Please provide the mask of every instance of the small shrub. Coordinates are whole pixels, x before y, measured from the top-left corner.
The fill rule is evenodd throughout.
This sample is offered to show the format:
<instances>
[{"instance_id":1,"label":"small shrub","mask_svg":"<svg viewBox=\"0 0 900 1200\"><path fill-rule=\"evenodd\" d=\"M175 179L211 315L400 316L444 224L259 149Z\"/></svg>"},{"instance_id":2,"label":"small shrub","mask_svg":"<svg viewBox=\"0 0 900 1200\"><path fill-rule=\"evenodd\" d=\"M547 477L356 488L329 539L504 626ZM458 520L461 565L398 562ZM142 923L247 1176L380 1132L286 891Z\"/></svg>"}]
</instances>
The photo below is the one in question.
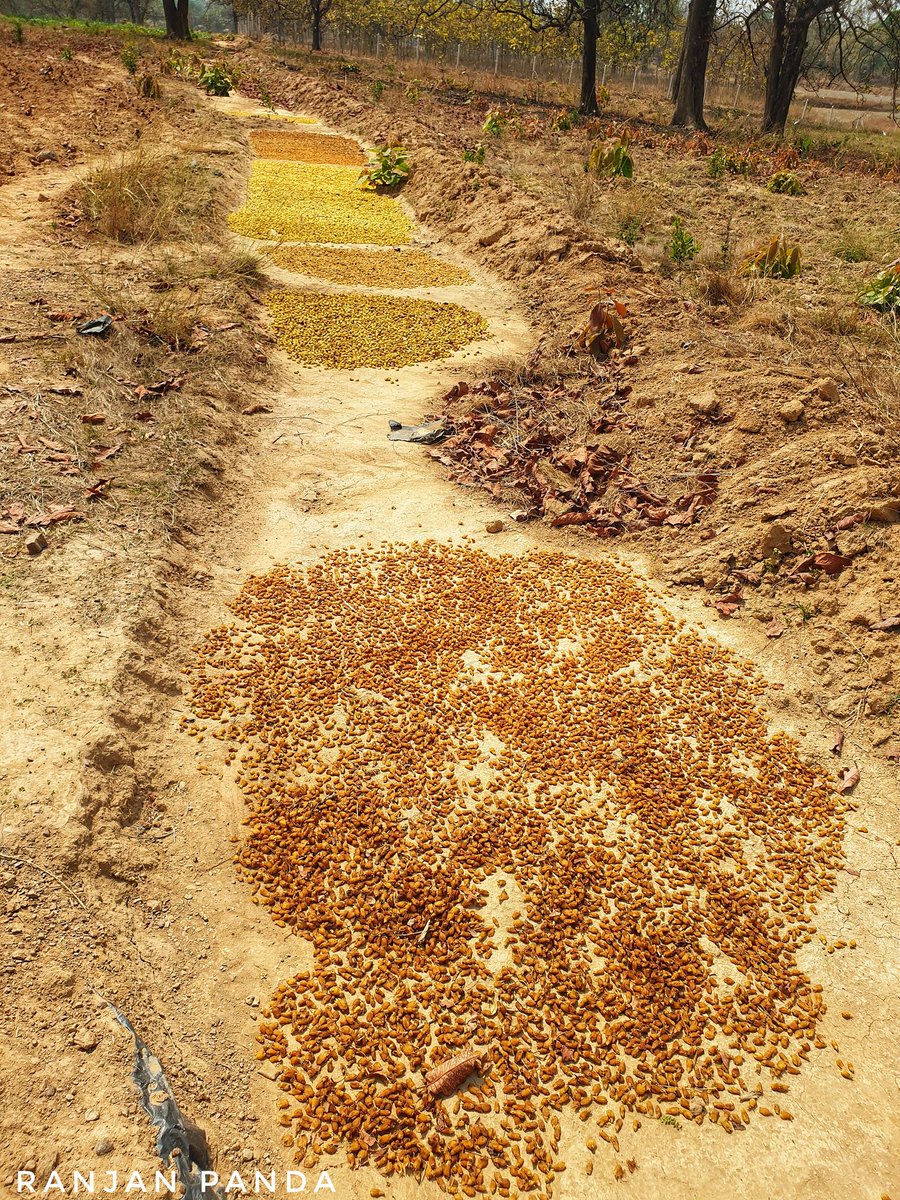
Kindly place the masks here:
<instances>
[{"instance_id":1,"label":"small shrub","mask_svg":"<svg viewBox=\"0 0 900 1200\"><path fill-rule=\"evenodd\" d=\"M496 136L500 136L502 132L503 119L500 113L496 110L490 110L482 126L482 132Z\"/></svg>"},{"instance_id":2,"label":"small shrub","mask_svg":"<svg viewBox=\"0 0 900 1200\"><path fill-rule=\"evenodd\" d=\"M577 125L579 118L577 110L569 108L557 113L552 120L551 125L552 129L561 132L567 132Z\"/></svg>"},{"instance_id":3,"label":"small shrub","mask_svg":"<svg viewBox=\"0 0 900 1200\"><path fill-rule=\"evenodd\" d=\"M738 176L746 176L750 174L752 163L748 154L737 155L728 150L718 147L710 155L706 170L712 179L720 179L726 174Z\"/></svg>"},{"instance_id":4,"label":"small shrub","mask_svg":"<svg viewBox=\"0 0 900 1200\"><path fill-rule=\"evenodd\" d=\"M386 87L385 81L381 80L374 80L371 85L371 93L373 98L376 102L380 99L384 92Z\"/></svg>"},{"instance_id":5,"label":"small shrub","mask_svg":"<svg viewBox=\"0 0 900 1200\"><path fill-rule=\"evenodd\" d=\"M805 194L805 189L800 181L792 171L779 171L772 175L766 184L767 190L774 193L796 196Z\"/></svg>"},{"instance_id":6,"label":"small shrub","mask_svg":"<svg viewBox=\"0 0 900 1200\"><path fill-rule=\"evenodd\" d=\"M137 48L134 44L127 44L122 50L120 56L121 61L129 75L136 76L139 64L139 54Z\"/></svg>"},{"instance_id":7,"label":"small shrub","mask_svg":"<svg viewBox=\"0 0 900 1200\"><path fill-rule=\"evenodd\" d=\"M873 277L860 293L859 302L864 306L892 316L900 316L900 258Z\"/></svg>"},{"instance_id":8,"label":"small shrub","mask_svg":"<svg viewBox=\"0 0 900 1200\"><path fill-rule=\"evenodd\" d=\"M11 27L12 39L15 44L22 44L24 40L24 26L22 20L16 19L12 21Z\"/></svg>"},{"instance_id":9,"label":"small shrub","mask_svg":"<svg viewBox=\"0 0 900 1200\"><path fill-rule=\"evenodd\" d=\"M211 65L204 65L201 70L198 79L199 86L209 95L224 97L229 95L236 83L236 75L233 69L223 62L219 61Z\"/></svg>"},{"instance_id":10,"label":"small shrub","mask_svg":"<svg viewBox=\"0 0 900 1200\"><path fill-rule=\"evenodd\" d=\"M464 148L463 153L463 161L479 165L483 165L485 160L485 146L480 142L477 146Z\"/></svg>"},{"instance_id":11,"label":"small shrub","mask_svg":"<svg viewBox=\"0 0 900 1200\"><path fill-rule=\"evenodd\" d=\"M773 278L792 278L800 274L800 246L790 246L783 237L774 237L770 242L762 244L749 252L742 261L739 270L740 274L746 276L759 276Z\"/></svg>"},{"instance_id":12,"label":"small shrub","mask_svg":"<svg viewBox=\"0 0 900 1200\"><path fill-rule=\"evenodd\" d=\"M619 238L628 245L633 247L642 233L644 228L644 224L641 218L637 215L631 215L619 221L616 227L616 231Z\"/></svg>"},{"instance_id":13,"label":"small shrub","mask_svg":"<svg viewBox=\"0 0 900 1200\"><path fill-rule=\"evenodd\" d=\"M404 90L404 96L406 100L412 104L418 104L420 99L420 87L415 81L408 83Z\"/></svg>"},{"instance_id":14,"label":"small shrub","mask_svg":"<svg viewBox=\"0 0 900 1200\"><path fill-rule=\"evenodd\" d=\"M71 62L73 59L73 53L70 47L65 47L60 53L60 57L61 61L66 62Z\"/></svg>"},{"instance_id":15,"label":"small shrub","mask_svg":"<svg viewBox=\"0 0 900 1200\"><path fill-rule=\"evenodd\" d=\"M668 258L676 265L682 265L693 260L697 255L700 249L700 244L688 234L680 217L676 216L672 221L670 240L665 245L665 251Z\"/></svg>"},{"instance_id":16,"label":"small shrub","mask_svg":"<svg viewBox=\"0 0 900 1200\"><path fill-rule=\"evenodd\" d=\"M386 146L373 150L375 162L363 169L360 176L360 184L374 189L381 188L390 189L405 183L410 174L411 166L406 156L407 152L401 147L390 147Z\"/></svg>"},{"instance_id":17,"label":"small shrub","mask_svg":"<svg viewBox=\"0 0 900 1200\"><path fill-rule=\"evenodd\" d=\"M633 161L629 153L630 140L627 135L622 135L614 145L598 144L591 149L590 155L585 167L586 172L599 176L604 175L617 176L629 179L633 177Z\"/></svg>"},{"instance_id":18,"label":"small shrub","mask_svg":"<svg viewBox=\"0 0 900 1200\"><path fill-rule=\"evenodd\" d=\"M276 107L269 91L265 83L260 79L258 86L259 99L261 104L270 112L274 112Z\"/></svg>"},{"instance_id":19,"label":"small shrub","mask_svg":"<svg viewBox=\"0 0 900 1200\"><path fill-rule=\"evenodd\" d=\"M156 77L148 72L137 77L135 81L136 88L139 95L146 98L157 100L161 98L161 90L160 85Z\"/></svg>"},{"instance_id":20,"label":"small shrub","mask_svg":"<svg viewBox=\"0 0 900 1200\"><path fill-rule=\"evenodd\" d=\"M338 70L341 73L347 75L355 75L360 73L360 66L357 64L348 62L344 62L339 65Z\"/></svg>"}]
</instances>

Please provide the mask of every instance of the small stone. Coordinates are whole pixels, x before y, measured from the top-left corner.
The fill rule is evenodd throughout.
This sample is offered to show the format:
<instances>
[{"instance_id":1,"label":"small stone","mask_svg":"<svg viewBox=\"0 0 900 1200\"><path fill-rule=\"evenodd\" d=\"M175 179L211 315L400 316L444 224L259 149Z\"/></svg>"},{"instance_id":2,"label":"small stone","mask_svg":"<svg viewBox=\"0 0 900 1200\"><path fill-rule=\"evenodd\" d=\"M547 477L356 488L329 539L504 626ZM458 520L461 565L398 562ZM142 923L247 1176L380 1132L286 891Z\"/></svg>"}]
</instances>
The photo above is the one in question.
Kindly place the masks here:
<instances>
[{"instance_id":1,"label":"small stone","mask_svg":"<svg viewBox=\"0 0 900 1200\"><path fill-rule=\"evenodd\" d=\"M74 1035L72 1044L78 1049L84 1052L89 1052L95 1049L99 1042L99 1036L86 1027L82 1026L77 1029Z\"/></svg>"},{"instance_id":2,"label":"small stone","mask_svg":"<svg viewBox=\"0 0 900 1200\"><path fill-rule=\"evenodd\" d=\"M100 1113L96 1110L92 1109L85 1112L85 1121L88 1123L92 1123L99 1120Z\"/></svg>"},{"instance_id":3,"label":"small stone","mask_svg":"<svg viewBox=\"0 0 900 1200\"><path fill-rule=\"evenodd\" d=\"M113 1142L109 1138L103 1137L95 1144L94 1151L98 1156L105 1156L112 1152L114 1148Z\"/></svg>"},{"instance_id":4,"label":"small stone","mask_svg":"<svg viewBox=\"0 0 900 1200\"><path fill-rule=\"evenodd\" d=\"M818 397L823 400L832 403L837 403L840 397L838 384L832 379L828 378L824 378L817 381L813 390Z\"/></svg>"},{"instance_id":5,"label":"small stone","mask_svg":"<svg viewBox=\"0 0 900 1200\"><path fill-rule=\"evenodd\" d=\"M51 149L47 149L40 151L33 157L32 162L36 164L43 162L58 161L59 157L58 153Z\"/></svg>"},{"instance_id":6,"label":"small stone","mask_svg":"<svg viewBox=\"0 0 900 1200\"><path fill-rule=\"evenodd\" d=\"M37 530L28 536L25 541L25 547L28 553L33 556L39 555L43 550L47 548L48 542L46 536L42 530Z\"/></svg>"},{"instance_id":7,"label":"small stone","mask_svg":"<svg viewBox=\"0 0 900 1200\"><path fill-rule=\"evenodd\" d=\"M765 422L763 414L756 410L750 410L746 412L738 415L735 422L735 426L738 431L744 433L757 434L763 429Z\"/></svg>"},{"instance_id":8,"label":"small stone","mask_svg":"<svg viewBox=\"0 0 900 1200\"><path fill-rule=\"evenodd\" d=\"M888 524L900 522L900 501L896 500L888 500L877 504L870 508L868 514L868 519Z\"/></svg>"},{"instance_id":9,"label":"small stone","mask_svg":"<svg viewBox=\"0 0 900 1200\"><path fill-rule=\"evenodd\" d=\"M158 913L162 907L162 901L154 899L146 901L146 908L151 913Z\"/></svg>"},{"instance_id":10,"label":"small stone","mask_svg":"<svg viewBox=\"0 0 900 1200\"><path fill-rule=\"evenodd\" d=\"M500 533L504 528L504 522L501 520L493 520L495 521L488 522L485 527L488 533Z\"/></svg>"},{"instance_id":11,"label":"small stone","mask_svg":"<svg viewBox=\"0 0 900 1200\"><path fill-rule=\"evenodd\" d=\"M785 403L778 409L779 415L784 422L789 424L797 422L803 418L805 414L805 407L801 401L796 398Z\"/></svg>"},{"instance_id":12,"label":"small stone","mask_svg":"<svg viewBox=\"0 0 900 1200\"><path fill-rule=\"evenodd\" d=\"M704 416L712 416L717 412L720 402L718 397L714 391L707 391L688 398L688 404L697 413Z\"/></svg>"},{"instance_id":13,"label":"small stone","mask_svg":"<svg viewBox=\"0 0 900 1200\"><path fill-rule=\"evenodd\" d=\"M255 1158L255 1154L253 1150L249 1148L245 1148L242 1153L241 1157L243 1162L248 1163L253 1162Z\"/></svg>"},{"instance_id":14,"label":"small stone","mask_svg":"<svg viewBox=\"0 0 900 1200\"><path fill-rule=\"evenodd\" d=\"M489 247L495 244L508 233L508 226L503 224L483 235L479 239L479 244L483 247Z\"/></svg>"},{"instance_id":15,"label":"small stone","mask_svg":"<svg viewBox=\"0 0 900 1200\"><path fill-rule=\"evenodd\" d=\"M776 551L783 554L788 552L792 545L792 537L790 531L782 524L775 522L766 530L759 542L758 549L760 557L766 558Z\"/></svg>"},{"instance_id":16,"label":"small stone","mask_svg":"<svg viewBox=\"0 0 900 1200\"><path fill-rule=\"evenodd\" d=\"M853 709L857 702L856 698L852 692L845 692L826 705L826 711L829 715L840 718L847 717Z\"/></svg>"}]
</instances>

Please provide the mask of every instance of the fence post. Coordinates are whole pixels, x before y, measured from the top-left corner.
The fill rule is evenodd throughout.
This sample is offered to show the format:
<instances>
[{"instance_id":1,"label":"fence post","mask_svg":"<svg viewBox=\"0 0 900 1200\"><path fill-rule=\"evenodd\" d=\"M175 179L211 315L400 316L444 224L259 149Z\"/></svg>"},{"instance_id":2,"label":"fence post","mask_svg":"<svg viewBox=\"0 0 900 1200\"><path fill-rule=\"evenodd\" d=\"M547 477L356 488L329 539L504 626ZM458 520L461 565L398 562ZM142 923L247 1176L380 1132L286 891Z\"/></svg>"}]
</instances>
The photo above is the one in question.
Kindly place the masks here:
<instances>
[{"instance_id":1,"label":"fence post","mask_svg":"<svg viewBox=\"0 0 900 1200\"><path fill-rule=\"evenodd\" d=\"M376 34L376 45L375 54L376 58L380 58L381 47L381 43L380 32Z\"/></svg>"},{"instance_id":2,"label":"fence post","mask_svg":"<svg viewBox=\"0 0 900 1200\"><path fill-rule=\"evenodd\" d=\"M636 94L636 85L639 67L636 65L634 70L632 86L632 94Z\"/></svg>"},{"instance_id":3,"label":"fence post","mask_svg":"<svg viewBox=\"0 0 900 1200\"><path fill-rule=\"evenodd\" d=\"M456 68L458 71L460 64L461 46L461 42L458 42L457 50L456 55Z\"/></svg>"}]
</instances>

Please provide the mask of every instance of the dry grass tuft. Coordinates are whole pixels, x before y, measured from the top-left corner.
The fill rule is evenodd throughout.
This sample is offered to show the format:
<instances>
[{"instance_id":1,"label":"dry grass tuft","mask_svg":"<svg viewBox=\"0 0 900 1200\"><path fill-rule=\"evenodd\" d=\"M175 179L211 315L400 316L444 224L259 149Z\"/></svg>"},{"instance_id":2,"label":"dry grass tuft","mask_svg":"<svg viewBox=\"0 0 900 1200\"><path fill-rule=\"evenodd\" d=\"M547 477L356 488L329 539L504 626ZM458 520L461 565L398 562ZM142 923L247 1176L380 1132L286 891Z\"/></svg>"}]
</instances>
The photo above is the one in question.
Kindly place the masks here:
<instances>
[{"instance_id":1,"label":"dry grass tuft","mask_svg":"<svg viewBox=\"0 0 900 1200\"><path fill-rule=\"evenodd\" d=\"M115 241L129 244L187 240L198 236L209 229L214 214L210 212L211 189L207 172L196 160L162 148L154 148L141 141L135 149L118 155L97 167L77 188L76 193L85 214L98 232Z\"/></svg>"},{"instance_id":2,"label":"dry grass tuft","mask_svg":"<svg viewBox=\"0 0 900 1200\"><path fill-rule=\"evenodd\" d=\"M702 302L711 307L719 307L740 308L748 302L749 297L747 285L734 277L732 273L717 266L703 265L697 278L696 285L698 295Z\"/></svg>"}]
</instances>

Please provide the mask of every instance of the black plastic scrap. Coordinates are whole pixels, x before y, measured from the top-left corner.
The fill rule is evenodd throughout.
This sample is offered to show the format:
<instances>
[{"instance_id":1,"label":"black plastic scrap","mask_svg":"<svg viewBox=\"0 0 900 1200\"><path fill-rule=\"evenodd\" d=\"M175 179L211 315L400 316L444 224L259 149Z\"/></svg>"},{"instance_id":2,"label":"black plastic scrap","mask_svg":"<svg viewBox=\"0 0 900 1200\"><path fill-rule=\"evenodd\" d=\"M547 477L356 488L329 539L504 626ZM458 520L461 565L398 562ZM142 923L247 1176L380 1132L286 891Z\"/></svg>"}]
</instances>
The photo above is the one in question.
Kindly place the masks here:
<instances>
[{"instance_id":1,"label":"black plastic scrap","mask_svg":"<svg viewBox=\"0 0 900 1200\"><path fill-rule=\"evenodd\" d=\"M201 1187L200 1173L210 1169L209 1148L203 1130L181 1114L170 1085L159 1061L139 1036L126 1016L107 1000L119 1024L129 1032L135 1044L135 1066L131 1076L139 1090L142 1104L157 1130L156 1150L164 1166L174 1165L184 1189L184 1200L225 1200L219 1187Z\"/></svg>"},{"instance_id":2,"label":"black plastic scrap","mask_svg":"<svg viewBox=\"0 0 900 1200\"><path fill-rule=\"evenodd\" d=\"M391 431L388 435L389 440L415 443L428 445L440 443L450 437L454 430L442 421L427 422L416 426L406 426L394 420L389 422Z\"/></svg>"},{"instance_id":3,"label":"black plastic scrap","mask_svg":"<svg viewBox=\"0 0 900 1200\"><path fill-rule=\"evenodd\" d=\"M77 328L77 333L81 335L86 335L103 336L108 330L112 323L112 317L108 314L104 314L97 318L94 318L86 322Z\"/></svg>"}]
</instances>

